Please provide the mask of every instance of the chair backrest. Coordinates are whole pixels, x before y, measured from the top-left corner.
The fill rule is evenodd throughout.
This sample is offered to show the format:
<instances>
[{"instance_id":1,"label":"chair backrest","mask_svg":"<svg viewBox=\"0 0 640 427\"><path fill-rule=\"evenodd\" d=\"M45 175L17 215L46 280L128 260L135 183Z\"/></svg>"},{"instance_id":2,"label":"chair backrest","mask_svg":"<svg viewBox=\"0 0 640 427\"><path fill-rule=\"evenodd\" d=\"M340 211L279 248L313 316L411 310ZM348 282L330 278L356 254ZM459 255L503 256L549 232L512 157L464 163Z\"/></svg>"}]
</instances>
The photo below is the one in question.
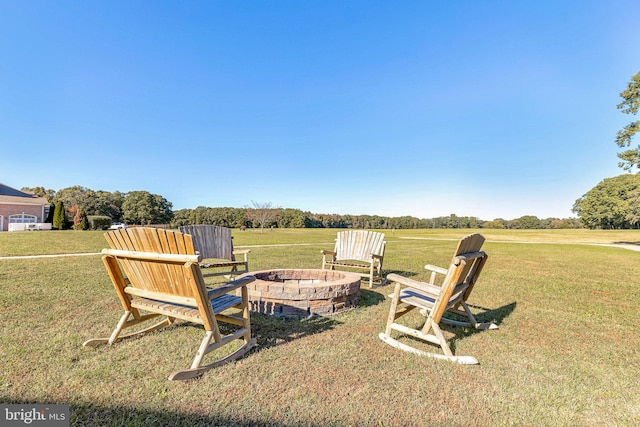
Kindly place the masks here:
<instances>
[{"instance_id":1,"label":"chair backrest","mask_svg":"<svg viewBox=\"0 0 640 427\"><path fill-rule=\"evenodd\" d=\"M475 233L462 238L459 242L444 280L442 286L443 291L434 305L432 313L433 318L437 323L448 309L457 305L462 301L467 299L474 285L477 280L488 257L488 255L481 249L485 239L482 235Z\"/></svg>"},{"instance_id":2,"label":"chair backrest","mask_svg":"<svg viewBox=\"0 0 640 427\"><path fill-rule=\"evenodd\" d=\"M371 261L372 255L378 255L382 256L384 252L384 239L385 235L383 233L364 230L347 230L338 232L335 246L336 260L356 260L368 262Z\"/></svg>"},{"instance_id":3,"label":"chair backrest","mask_svg":"<svg viewBox=\"0 0 640 427\"><path fill-rule=\"evenodd\" d=\"M196 252L190 235L162 229L138 227L110 231L104 234L111 249L103 249L103 259L111 278L119 293L121 300L125 298L125 293L167 301L177 302L192 306L202 303L204 284L198 263L200 259ZM122 269L118 268L118 262ZM125 275L129 282L124 279Z\"/></svg>"},{"instance_id":4,"label":"chair backrest","mask_svg":"<svg viewBox=\"0 0 640 427\"><path fill-rule=\"evenodd\" d=\"M480 251L482 247L485 240L484 236L477 233L473 233L462 238L459 242L453 257L466 253Z\"/></svg>"},{"instance_id":5,"label":"chair backrest","mask_svg":"<svg viewBox=\"0 0 640 427\"><path fill-rule=\"evenodd\" d=\"M188 234L192 236L195 249L201 255L203 259L218 259L233 260L233 245L231 229L224 227L212 225L188 225L179 227L180 232Z\"/></svg>"}]
</instances>

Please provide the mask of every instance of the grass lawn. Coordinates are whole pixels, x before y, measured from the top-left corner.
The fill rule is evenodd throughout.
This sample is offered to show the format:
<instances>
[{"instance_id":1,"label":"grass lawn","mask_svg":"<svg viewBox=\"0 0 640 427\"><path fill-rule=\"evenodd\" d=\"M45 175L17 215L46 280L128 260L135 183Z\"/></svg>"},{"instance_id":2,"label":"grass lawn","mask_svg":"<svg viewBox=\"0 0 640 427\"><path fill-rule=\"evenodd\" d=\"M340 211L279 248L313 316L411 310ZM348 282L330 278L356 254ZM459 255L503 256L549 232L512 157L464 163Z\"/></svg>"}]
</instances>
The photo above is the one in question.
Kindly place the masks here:
<instances>
[{"instance_id":1,"label":"grass lawn","mask_svg":"<svg viewBox=\"0 0 640 427\"><path fill-rule=\"evenodd\" d=\"M640 310L640 252L592 244L640 243L639 231L543 230L482 230L489 259L469 302L481 321L496 321L501 329L479 332L462 328L446 328L454 354L476 356L481 365L467 366L418 357L390 347L378 339L388 315L390 286L363 287L360 308L331 318L284 320L253 314L252 328L259 345L237 362L209 371L199 381L170 382L165 379L174 370L188 367L203 335L203 329L183 322L146 336L96 348L80 347L85 339L109 335L121 314L121 308L99 256L0 259L0 367L0 403L70 403L72 425L149 425L408 426L412 425L527 426L640 425ZM321 263L320 249L330 249L337 230L234 231L235 246L251 246L250 263L252 270L283 267L318 268ZM447 266L456 241L470 230L385 230L388 243L384 266L385 274L393 272L425 279L424 263ZM100 232L0 233L0 256L98 252L105 244Z\"/></svg>"}]
</instances>

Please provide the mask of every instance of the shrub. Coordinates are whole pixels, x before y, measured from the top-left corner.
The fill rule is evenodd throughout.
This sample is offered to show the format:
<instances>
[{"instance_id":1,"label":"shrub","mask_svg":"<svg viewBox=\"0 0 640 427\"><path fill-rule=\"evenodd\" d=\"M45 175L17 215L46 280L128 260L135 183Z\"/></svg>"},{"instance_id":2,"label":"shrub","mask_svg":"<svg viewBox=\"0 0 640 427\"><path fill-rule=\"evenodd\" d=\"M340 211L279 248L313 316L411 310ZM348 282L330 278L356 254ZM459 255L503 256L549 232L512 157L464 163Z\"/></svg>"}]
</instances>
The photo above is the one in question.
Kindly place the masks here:
<instances>
[{"instance_id":1,"label":"shrub","mask_svg":"<svg viewBox=\"0 0 640 427\"><path fill-rule=\"evenodd\" d=\"M108 216L94 215L87 216L89 224L89 228L92 230L105 230L109 228L112 223L112 219Z\"/></svg>"},{"instance_id":2,"label":"shrub","mask_svg":"<svg viewBox=\"0 0 640 427\"><path fill-rule=\"evenodd\" d=\"M52 223L53 228L61 230L66 228L66 215L63 202L62 201L58 201L55 206L55 209L53 219L53 225Z\"/></svg>"}]
</instances>

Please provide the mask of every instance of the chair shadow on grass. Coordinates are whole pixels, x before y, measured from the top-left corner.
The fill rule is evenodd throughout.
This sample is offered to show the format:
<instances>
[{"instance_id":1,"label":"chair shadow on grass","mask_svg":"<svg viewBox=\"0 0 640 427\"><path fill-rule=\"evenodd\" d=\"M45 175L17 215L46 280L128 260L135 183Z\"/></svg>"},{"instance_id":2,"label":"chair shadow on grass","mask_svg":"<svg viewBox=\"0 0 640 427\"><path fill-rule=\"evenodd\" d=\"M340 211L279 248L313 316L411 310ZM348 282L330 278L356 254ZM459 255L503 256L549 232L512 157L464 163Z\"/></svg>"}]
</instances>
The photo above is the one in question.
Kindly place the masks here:
<instances>
[{"instance_id":1,"label":"chair shadow on grass","mask_svg":"<svg viewBox=\"0 0 640 427\"><path fill-rule=\"evenodd\" d=\"M360 294L359 308L370 307L379 304L385 300L385 296L381 293L363 289L361 287Z\"/></svg>"}]
</instances>

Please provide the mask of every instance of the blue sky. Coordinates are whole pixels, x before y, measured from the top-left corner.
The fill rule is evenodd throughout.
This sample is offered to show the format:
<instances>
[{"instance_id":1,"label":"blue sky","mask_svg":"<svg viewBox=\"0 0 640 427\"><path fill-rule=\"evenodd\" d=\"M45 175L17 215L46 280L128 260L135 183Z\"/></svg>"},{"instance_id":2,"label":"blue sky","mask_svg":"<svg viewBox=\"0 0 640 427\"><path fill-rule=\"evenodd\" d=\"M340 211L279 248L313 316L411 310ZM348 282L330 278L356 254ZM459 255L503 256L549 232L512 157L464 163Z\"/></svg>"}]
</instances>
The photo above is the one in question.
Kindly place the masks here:
<instances>
[{"instance_id":1,"label":"blue sky","mask_svg":"<svg viewBox=\"0 0 640 427\"><path fill-rule=\"evenodd\" d=\"M177 209L198 207L242 207L257 202L318 213L408 215L424 218L449 215L512 219L524 215L569 218L574 201L605 178L624 173L617 165L615 133L633 119L616 109L620 93L640 67L639 1L295 1L0 1L0 182L17 188L39 186L57 190L75 185L106 191L144 190L164 196Z\"/></svg>"}]
</instances>

